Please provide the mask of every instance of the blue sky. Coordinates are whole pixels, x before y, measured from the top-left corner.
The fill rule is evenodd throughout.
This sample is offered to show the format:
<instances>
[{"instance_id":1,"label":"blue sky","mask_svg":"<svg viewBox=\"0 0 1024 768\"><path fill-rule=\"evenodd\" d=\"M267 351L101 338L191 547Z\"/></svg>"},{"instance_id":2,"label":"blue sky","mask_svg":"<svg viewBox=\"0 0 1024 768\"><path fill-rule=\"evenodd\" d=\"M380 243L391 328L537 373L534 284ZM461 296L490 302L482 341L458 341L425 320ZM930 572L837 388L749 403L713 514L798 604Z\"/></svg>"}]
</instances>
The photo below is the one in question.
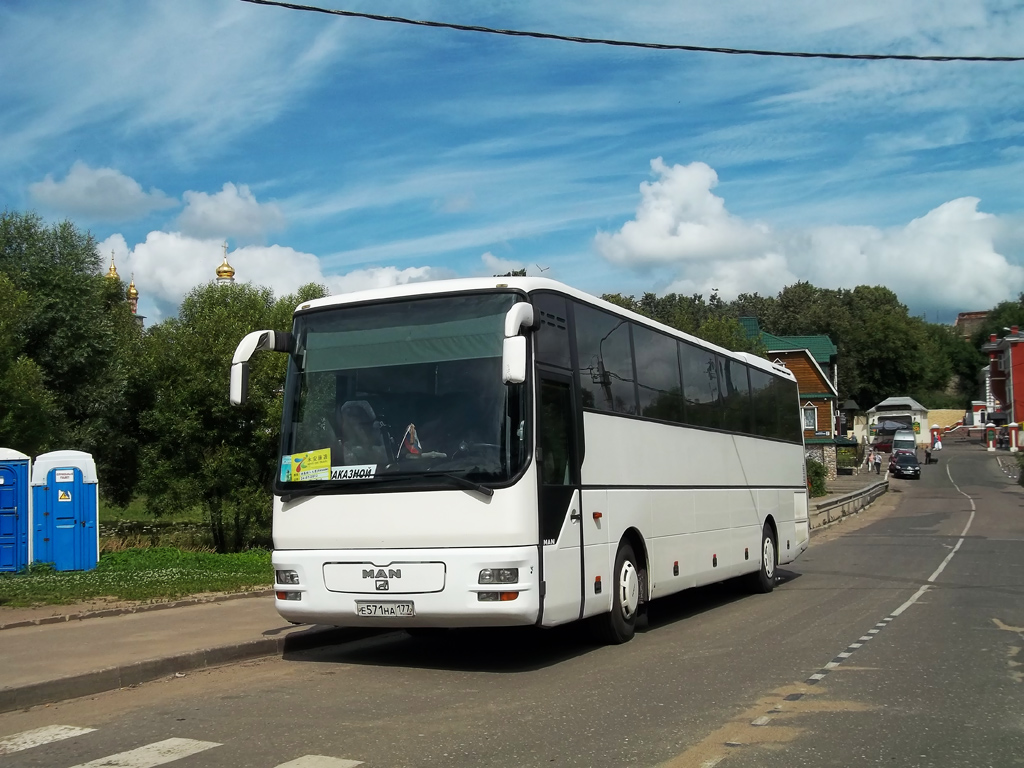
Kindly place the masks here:
<instances>
[{"instance_id":1,"label":"blue sky","mask_svg":"<svg viewBox=\"0 0 1024 768\"><path fill-rule=\"evenodd\" d=\"M340 292L413 280L488 275L522 266L591 292L773 293L801 278L825 287L886 284L917 314L950 323L958 311L985 309L1024 290L1024 63L919 63L781 59L615 48L427 29L256 6L231 0L46 3L11 0L0 6L0 202L10 210L35 210L49 221L69 218L90 231L141 291L140 312L155 321L172 313L187 290L212 278L225 242L239 278L270 286L280 295L313 280ZM843 52L980 55L1024 55L1024 4L999 0L863 0L844 8L811 0L613 3L608 1L514 2L320 0L324 7L561 34L723 47Z\"/></svg>"}]
</instances>

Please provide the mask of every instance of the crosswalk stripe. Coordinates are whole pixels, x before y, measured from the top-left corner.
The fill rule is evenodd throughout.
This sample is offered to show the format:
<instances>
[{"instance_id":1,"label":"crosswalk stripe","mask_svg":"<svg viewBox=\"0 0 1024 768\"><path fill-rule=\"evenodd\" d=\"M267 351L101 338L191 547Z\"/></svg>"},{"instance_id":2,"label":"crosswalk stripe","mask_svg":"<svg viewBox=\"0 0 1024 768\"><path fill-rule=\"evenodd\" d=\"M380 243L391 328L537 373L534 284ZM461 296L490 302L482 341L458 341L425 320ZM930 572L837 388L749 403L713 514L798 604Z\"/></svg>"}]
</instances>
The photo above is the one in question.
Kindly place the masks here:
<instances>
[{"instance_id":1,"label":"crosswalk stripe","mask_svg":"<svg viewBox=\"0 0 1024 768\"><path fill-rule=\"evenodd\" d=\"M363 763L360 761L351 760L319 755L306 755L301 757L279 765L275 768L355 768Z\"/></svg>"},{"instance_id":2,"label":"crosswalk stripe","mask_svg":"<svg viewBox=\"0 0 1024 768\"><path fill-rule=\"evenodd\" d=\"M150 768L168 763L221 745L217 743L178 738L171 738L132 750L120 753L79 765L73 768Z\"/></svg>"},{"instance_id":3,"label":"crosswalk stripe","mask_svg":"<svg viewBox=\"0 0 1024 768\"><path fill-rule=\"evenodd\" d=\"M10 754L41 745L85 734L96 730L91 728L61 725L51 725L18 733L0 740L0 755Z\"/></svg>"}]
</instances>

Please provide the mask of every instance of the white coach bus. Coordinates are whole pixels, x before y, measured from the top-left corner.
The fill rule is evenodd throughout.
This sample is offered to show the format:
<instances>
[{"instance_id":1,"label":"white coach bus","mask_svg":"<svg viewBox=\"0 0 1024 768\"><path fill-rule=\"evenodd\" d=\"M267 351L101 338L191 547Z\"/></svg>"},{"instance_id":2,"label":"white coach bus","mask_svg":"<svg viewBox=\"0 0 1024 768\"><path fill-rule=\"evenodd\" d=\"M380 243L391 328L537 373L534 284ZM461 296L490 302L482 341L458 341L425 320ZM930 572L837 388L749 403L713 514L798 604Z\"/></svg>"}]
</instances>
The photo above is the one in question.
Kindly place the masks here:
<instances>
[{"instance_id":1,"label":"white coach bus","mask_svg":"<svg viewBox=\"0 0 1024 768\"><path fill-rule=\"evenodd\" d=\"M778 567L805 551L809 537L804 450L797 387L791 372L750 354L730 352L551 280L526 277L418 283L309 301L296 308L292 332L259 331L247 335L236 349L231 368L231 402L245 402L250 358L259 349L289 354L273 521L276 606L290 622L407 628L528 625L548 627L587 618L606 642L626 642L650 599L742 575L755 591L771 592Z\"/></svg>"}]
</instances>

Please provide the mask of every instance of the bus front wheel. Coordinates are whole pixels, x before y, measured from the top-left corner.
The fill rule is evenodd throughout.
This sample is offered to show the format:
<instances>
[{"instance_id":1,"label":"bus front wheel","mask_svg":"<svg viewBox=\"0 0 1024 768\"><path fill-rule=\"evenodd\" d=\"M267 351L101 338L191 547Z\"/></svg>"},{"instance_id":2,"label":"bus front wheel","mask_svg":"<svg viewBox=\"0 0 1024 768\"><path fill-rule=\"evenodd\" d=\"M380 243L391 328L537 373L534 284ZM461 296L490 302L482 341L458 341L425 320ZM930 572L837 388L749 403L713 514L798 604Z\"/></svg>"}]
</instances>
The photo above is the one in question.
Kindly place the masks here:
<instances>
[{"instance_id":1,"label":"bus front wheel","mask_svg":"<svg viewBox=\"0 0 1024 768\"><path fill-rule=\"evenodd\" d=\"M775 536L770 525L766 524L762 531L760 553L760 567L757 571L748 575L748 583L752 591L758 593L769 593L773 591L776 576L777 550Z\"/></svg>"},{"instance_id":2,"label":"bus front wheel","mask_svg":"<svg viewBox=\"0 0 1024 768\"><path fill-rule=\"evenodd\" d=\"M616 556L613 577L612 610L608 613L594 616L592 620L595 633L601 641L611 644L621 644L631 640L635 633L637 617L640 603L641 575L632 546L624 542L619 548Z\"/></svg>"}]
</instances>

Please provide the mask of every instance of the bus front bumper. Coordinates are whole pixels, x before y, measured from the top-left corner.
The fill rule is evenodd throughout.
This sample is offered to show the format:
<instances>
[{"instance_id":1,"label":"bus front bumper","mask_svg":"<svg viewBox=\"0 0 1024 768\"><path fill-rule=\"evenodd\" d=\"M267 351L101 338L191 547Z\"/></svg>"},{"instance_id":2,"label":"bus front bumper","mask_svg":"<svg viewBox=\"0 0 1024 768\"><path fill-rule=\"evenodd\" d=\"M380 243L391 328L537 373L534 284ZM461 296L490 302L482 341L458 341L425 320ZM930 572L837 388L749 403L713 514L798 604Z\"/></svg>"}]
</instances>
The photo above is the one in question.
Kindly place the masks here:
<instances>
[{"instance_id":1,"label":"bus front bumper","mask_svg":"<svg viewBox=\"0 0 1024 768\"><path fill-rule=\"evenodd\" d=\"M537 621L540 601L538 555L536 546L514 547L403 550L275 550L272 559L275 572L275 604L282 617L291 622L351 627L457 627L530 625ZM481 572L489 572L482 577L505 580L481 583ZM516 581L509 581L511 571L515 571Z\"/></svg>"}]
</instances>

